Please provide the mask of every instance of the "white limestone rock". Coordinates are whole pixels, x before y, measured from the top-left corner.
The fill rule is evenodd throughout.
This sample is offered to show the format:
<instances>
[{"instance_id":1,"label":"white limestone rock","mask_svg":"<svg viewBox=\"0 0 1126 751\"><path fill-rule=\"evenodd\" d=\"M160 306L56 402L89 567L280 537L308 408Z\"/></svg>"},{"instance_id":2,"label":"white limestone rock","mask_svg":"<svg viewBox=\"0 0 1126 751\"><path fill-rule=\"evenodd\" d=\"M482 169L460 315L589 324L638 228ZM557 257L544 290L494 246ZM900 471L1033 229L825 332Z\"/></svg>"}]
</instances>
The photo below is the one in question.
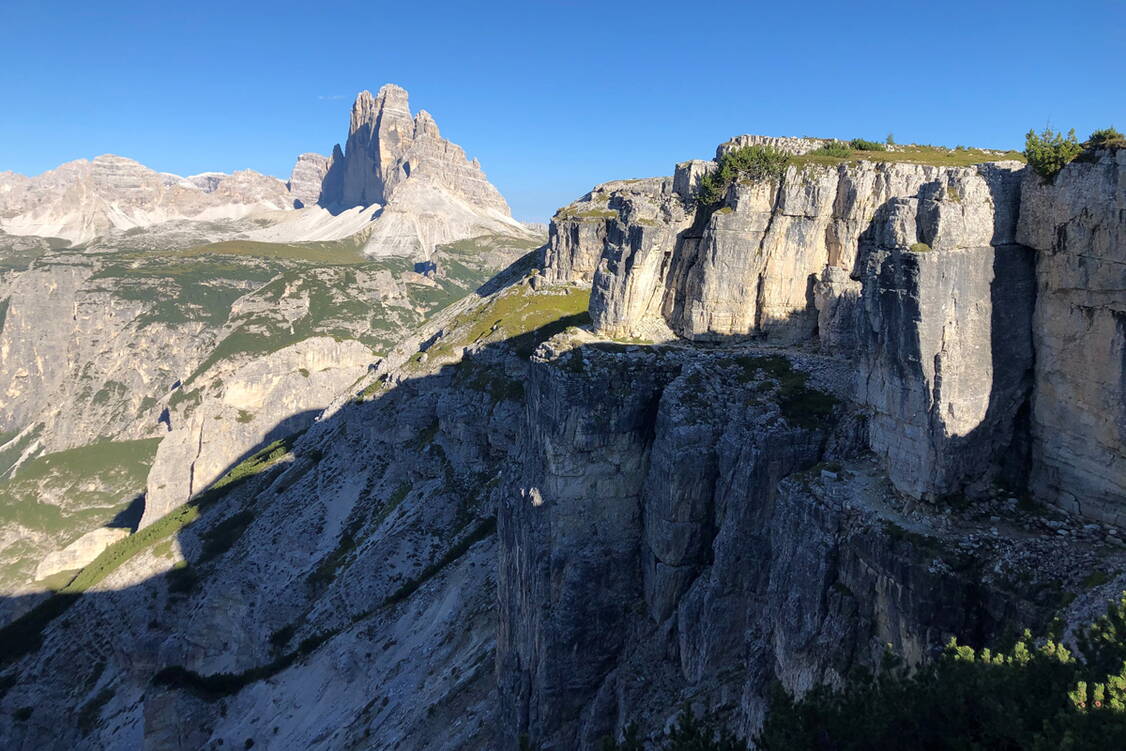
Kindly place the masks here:
<instances>
[{"instance_id":1,"label":"white limestone rock","mask_svg":"<svg viewBox=\"0 0 1126 751\"><path fill-rule=\"evenodd\" d=\"M90 531L63 549L50 554L43 559L36 569L35 576L36 580L42 580L56 573L81 569L90 563L112 544L130 535L130 530L125 528L108 528L104 527Z\"/></svg>"}]
</instances>

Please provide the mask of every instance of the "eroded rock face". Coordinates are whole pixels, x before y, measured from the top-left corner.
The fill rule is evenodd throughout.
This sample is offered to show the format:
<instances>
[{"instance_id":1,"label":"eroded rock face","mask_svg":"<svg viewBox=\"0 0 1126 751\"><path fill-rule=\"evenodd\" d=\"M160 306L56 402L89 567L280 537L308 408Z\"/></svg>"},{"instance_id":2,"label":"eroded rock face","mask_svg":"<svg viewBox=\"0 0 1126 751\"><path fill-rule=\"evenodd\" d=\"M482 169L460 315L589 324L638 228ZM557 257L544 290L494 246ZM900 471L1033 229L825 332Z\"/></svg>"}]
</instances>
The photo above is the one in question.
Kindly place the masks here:
<instances>
[{"instance_id":1,"label":"eroded rock face","mask_svg":"<svg viewBox=\"0 0 1126 751\"><path fill-rule=\"evenodd\" d=\"M819 334L823 351L858 359L859 399L873 411L870 446L885 459L897 488L916 497L936 497L986 485L1003 471L1019 472L1017 425L1031 389L1030 315L1034 297L1031 253L1014 244L1022 175L1016 162L956 168L904 163L855 162L835 166L790 166L781 178L732 184L722 205L710 212L696 205L698 182L716 163L688 162L679 165L673 178L607 183L555 215L546 260L548 279L585 279L594 265L591 317L596 330L610 337L661 341L675 338L720 343L757 338L792 346ZM720 146L718 152L763 142L799 155L821 144L817 141L740 137Z\"/></svg>"},{"instance_id":2,"label":"eroded rock face","mask_svg":"<svg viewBox=\"0 0 1126 751\"><path fill-rule=\"evenodd\" d=\"M872 410L869 446L885 460L888 473L898 490L913 496L935 499L975 488L979 492L1009 469L1008 479L1019 483L1024 466L1017 419L1032 391L1031 313L1034 296L1032 252L1022 246L1005 246L922 252L899 249L872 252L867 259L858 314L858 399Z\"/></svg>"},{"instance_id":3,"label":"eroded rock face","mask_svg":"<svg viewBox=\"0 0 1126 751\"><path fill-rule=\"evenodd\" d=\"M815 285L828 266L856 278L860 239L896 199L909 200L923 219L921 232L913 225L903 248L919 241L948 249L1012 244L1020 192L1015 163L963 168L943 168L912 164L862 162L832 167L789 167L782 179L732 185L724 204L709 214L698 208L695 197L700 179L715 163L689 162L679 165L672 179L607 183L555 215L546 257L546 276L555 281L593 277L592 318L598 330L615 337L660 338L673 335L687 339L721 341L734 337L763 336L783 344L805 340L818 328ZM820 142L794 139L781 145L796 154L816 147ZM822 290L823 305L829 306L834 293L831 286ZM720 146L720 151L744 143L737 139Z\"/></svg>"},{"instance_id":4,"label":"eroded rock face","mask_svg":"<svg viewBox=\"0 0 1126 751\"><path fill-rule=\"evenodd\" d=\"M859 241L863 287L857 309L858 399L873 411L869 446L884 459L893 484L901 491L916 497L935 498L961 492L976 483L979 492L1008 464L1017 483L1023 468L1020 446L1014 444L1018 413L1026 404L1032 385L1031 312L1035 297L1032 251L1013 244L1019 173L984 165L975 171L940 175L940 181L921 184L914 194L887 202Z\"/></svg>"},{"instance_id":5,"label":"eroded rock face","mask_svg":"<svg viewBox=\"0 0 1126 751\"><path fill-rule=\"evenodd\" d=\"M332 159L316 153L304 153L299 156L292 170L287 186L294 200L301 203L295 208L310 207L320 202L325 178L331 167Z\"/></svg>"},{"instance_id":6,"label":"eroded rock face","mask_svg":"<svg viewBox=\"0 0 1126 751\"><path fill-rule=\"evenodd\" d=\"M1017 240L1037 250L1037 291L1033 333L1036 352L1036 387L1032 411L1032 488L1039 497L1090 517L1118 524L1126 522L1126 354L1126 151L1102 152L1092 161L1073 161L1049 184L1030 172L1023 181Z\"/></svg>"}]
</instances>

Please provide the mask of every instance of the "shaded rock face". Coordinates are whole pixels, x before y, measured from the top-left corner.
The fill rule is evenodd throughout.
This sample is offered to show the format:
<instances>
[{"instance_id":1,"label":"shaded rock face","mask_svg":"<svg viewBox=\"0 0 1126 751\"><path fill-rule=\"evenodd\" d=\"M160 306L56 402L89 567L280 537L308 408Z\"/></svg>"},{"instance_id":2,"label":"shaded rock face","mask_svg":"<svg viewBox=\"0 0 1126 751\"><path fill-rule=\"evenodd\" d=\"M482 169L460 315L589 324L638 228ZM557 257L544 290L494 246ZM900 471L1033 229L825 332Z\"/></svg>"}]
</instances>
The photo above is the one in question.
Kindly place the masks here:
<instances>
[{"instance_id":1,"label":"shaded rock face","mask_svg":"<svg viewBox=\"0 0 1126 751\"><path fill-rule=\"evenodd\" d=\"M1 697L0 734L12 748L78 747L172 749L243 746L249 737L261 748L477 749L494 747L496 694L492 666L495 644L494 536L488 533L496 507L486 486L515 444L519 410L511 401L496 402L446 375L432 373L375 402L340 404L332 417L310 426L300 447L260 477L229 492L221 503L164 547L147 550L74 605L65 619L82 627L72 630L57 619L46 632L45 648L19 663L20 680ZM159 669L175 664L203 674L240 673L301 649L303 657L268 680L252 681L229 697L204 696L151 681ZM186 559L201 584L188 590L175 588L167 572ZM60 707L90 706L81 724L75 711L52 723L38 721ZM16 722L12 706L27 706L32 696L38 709L32 722ZM302 642L328 632L333 636L310 650ZM214 535L227 535L228 547L215 550Z\"/></svg>"},{"instance_id":2,"label":"shaded rock face","mask_svg":"<svg viewBox=\"0 0 1126 751\"><path fill-rule=\"evenodd\" d=\"M1003 479L1020 485L1023 469L1017 414L1026 407L1032 384L1031 314L1034 295L1032 254L1025 247L1009 246L915 253L903 249L872 253L867 260L858 319L858 398L871 408L870 447L885 460L890 477L898 489L913 496L934 499L964 491L973 484L980 493L994 480Z\"/></svg>"},{"instance_id":3,"label":"shaded rock face","mask_svg":"<svg viewBox=\"0 0 1126 751\"><path fill-rule=\"evenodd\" d=\"M1037 293L1033 327L1036 389L1032 405L1032 473L1030 486L1040 498L1096 519L1117 524L1126 523L1126 359L1126 150L1100 153L1091 161L1071 163L1049 184L1030 173L1023 179L1017 240L1037 251L1036 277Z\"/></svg>"},{"instance_id":4,"label":"shaded rock face","mask_svg":"<svg viewBox=\"0 0 1126 751\"><path fill-rule=\"evenodd\" d=\"M1035 297L1032 251L1012 244L1015 227L1018 174L983 166L975 179L923 184L915 196L894 199L883 207L860 240L862 290L857 308L858 399L871 408L870 447L884 459L894 485L914 497L935 498L961 492L976 483L979 493L1007 467L1010 481L1019 484L1025 470L1016 436L1018 411L1024 409L1032 388L1031 315Z\"/></svg>"},{"instance_id":5,"label":"shaded rock face","mask_svg":"<svg viewBox=\"0 0 1126 751\"><path fill-rule=\"evenodd\" d=\"M546 749L592 749L633 721L645 731L662 727L684 702L720 710L741 734L751 734L761 721L772 680L800 693L820 681L836 681L857 665L872 664L887 643L912 661L929 654L939 633L987 634L1009 617L1040 618L1038 607L998 586L981 588L974 572L934 564L935 551L907 539L881 472L849 461L865 450L862 419L855 415L807 424L790 414L771 389L772 375L753 366L755 354L686 355L682 352L594 345L544 355L530 374L519 466L499 511L499 629L497 637L501 748L516 749L521 736ZM810 370L815 385L848 384L838 360L790 357L796 368ZM849 470L822 471L813 465L829 457L845 462Z\"/></svg>"}]
</instances>

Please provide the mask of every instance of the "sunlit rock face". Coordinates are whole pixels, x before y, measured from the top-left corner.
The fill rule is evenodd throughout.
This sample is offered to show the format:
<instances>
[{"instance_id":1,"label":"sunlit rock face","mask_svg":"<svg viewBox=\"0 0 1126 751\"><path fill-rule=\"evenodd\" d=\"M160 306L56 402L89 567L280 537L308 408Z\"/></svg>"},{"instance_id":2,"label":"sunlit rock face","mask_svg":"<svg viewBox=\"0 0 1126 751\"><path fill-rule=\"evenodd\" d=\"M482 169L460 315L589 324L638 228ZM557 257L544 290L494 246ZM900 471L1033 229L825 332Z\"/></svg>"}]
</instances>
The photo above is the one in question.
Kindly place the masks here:
<instances>
[{"instance_id":1,"label":"sunlit rock face","mask_svg":"<svg viewBox=\"0 0 1126 751\"><path fill-rule=\"evenodd\" d=\"M1017 240L1037 250L1037 293L1033 332L1036 351L1036 385L1032 413L1032 449L1034 458L1030 487L1043 499L1099 520L1126 524L1126 355L1126 150L1099 153L1095 159L1072 162L1050 183L1028 173L1022 184L1021 212Z\"/></svg>"},{"instance_id":2,"label":"sunlit rock face","mask_svg":"<svg viewBox=\"0 0 1126 751\"><path fill-rule=\"evenodd\" d=\"M715 343L753 339L791 346L818 336L823 350L857 359L859 397L872 411L870 446L883 458L897 488L916 497L936 497L984 485L1021 464L1007 455L1025 450L1013 444L1014 425L1031 389L1032 253L1014 244L1020 198L1021 166L1013 162L958 168L905 163L852 162L836 166L790 166L781 178L732 185L720 208L705 213L694 200L699 181L715 164L697 161L678 164L674 177L603 184L554 216L544 272L549 279L593 279L591 314L595 329L609 336L659 341L678 338ZM762 142L800 155L821 142L741 137L721 145L717 153Z\"/></svg>"}]
</instances>

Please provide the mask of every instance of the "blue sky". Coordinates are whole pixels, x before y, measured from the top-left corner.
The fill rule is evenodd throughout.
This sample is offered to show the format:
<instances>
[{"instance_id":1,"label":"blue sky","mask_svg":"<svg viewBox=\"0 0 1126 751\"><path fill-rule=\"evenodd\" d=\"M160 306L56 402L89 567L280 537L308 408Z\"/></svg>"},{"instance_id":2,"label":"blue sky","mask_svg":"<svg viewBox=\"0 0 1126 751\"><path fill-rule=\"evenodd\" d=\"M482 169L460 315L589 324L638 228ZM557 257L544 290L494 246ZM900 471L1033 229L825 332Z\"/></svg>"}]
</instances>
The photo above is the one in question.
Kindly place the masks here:
<instances>
[{"instance_id":1,"label":"blue sky","mask_svg":"<svg viewBox=\"0 0 1126 751\"><path fill-rule=\"evenodd\" d=\"M541 220L600 181L671 173L675 161L710 157L716 144L738 133L883 138L891 130L899 142L1020 148L1029 127L1076 128L1080 135L1111 124L1126 130L1126 86L1121 72L1126 43L1126 0L1063 2L822 3L548 2L223 2L161 3L106 0L102 3L0 0L0 168L34 175L65 161L109 152L129 156L159 170L181 173L249 168L286 178L297 153L327 152L346 136L348 108L357 91L395 81L409 90L413 109L428 108L446 136L477 157L520 219Z\"/></svg>"}]
</instances>

